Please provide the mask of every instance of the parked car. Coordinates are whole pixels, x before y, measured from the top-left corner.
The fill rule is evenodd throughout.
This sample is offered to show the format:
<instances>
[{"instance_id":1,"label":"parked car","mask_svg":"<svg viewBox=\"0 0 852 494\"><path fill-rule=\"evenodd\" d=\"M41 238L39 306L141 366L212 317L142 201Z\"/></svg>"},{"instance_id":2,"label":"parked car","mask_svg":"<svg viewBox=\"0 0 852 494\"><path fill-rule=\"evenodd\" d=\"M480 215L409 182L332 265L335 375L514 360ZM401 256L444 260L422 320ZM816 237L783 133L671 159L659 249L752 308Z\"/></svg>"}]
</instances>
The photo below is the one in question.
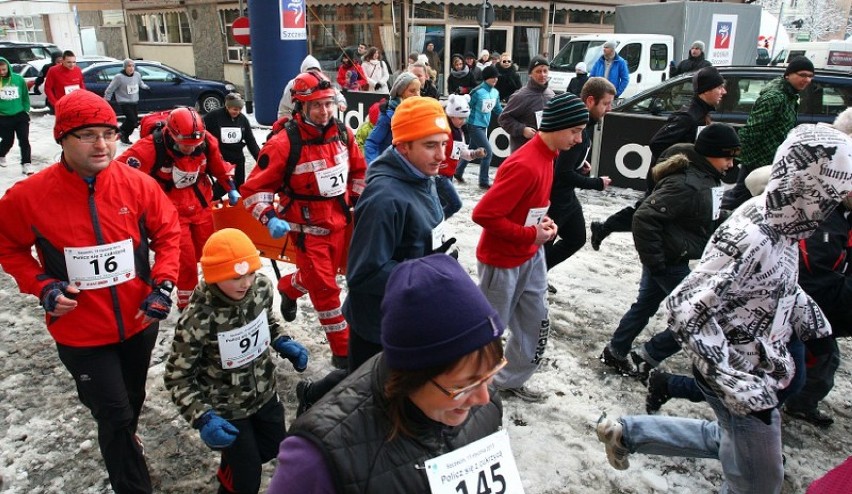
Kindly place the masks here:
<instances>
[{"instance_id":1,"label":"parked car","mask_svg":"<svg viewBox=\"0 0 852 494\"><path fill-rule=\"evenodd\" d=\"M143 81L150 87L150 91L140 91L139 112L146 113L170 109L180 106L194 106L203 114L222 107L226 95L236 89L234 85L227 81L223 82L196 78L159 62L136 60L135 68L142 76ZM123 70L123 62L116 61L95 64L83 69L84 80L87 89L103 96L107 87L116 74ZM113 99L110 103L117 109L117 105Z\"/></svg>"},{"instance_id":2,"label":"parked car","mask_svg":"<svg viewBox=\"0 0 852 494\"><path fill-rule=\"evenodd\" d=\"M12 65L11 63L12 71L22 76L27 84L28 92L32 95L36 77L39 75L39 71L31 65L27 63L17 63Z\"/></svg>"},{"instance_id":3,"label":"parked car","mask_svg":"<svg viewBox=\"0 0 852 494\"><path fill-rule=\"evenodd\" d=\"M664 123L670 114L689 102L693 96L691 74L684 74L668 80L629 99L609 113L596 131L593 165L597 165L598 174L611 176L614 185L644 190L644 181L650 162L650 150L647 145L653 135ZM717 68L725 79L727 92L716 111L710 114L713 121L730 123L738 127L744 124L760 92L771 80L783 75L784 67L733 66ZM852 104L852 75L841 71L818 70L813 81L800 95L798 114L798 123L832 122L837 115Z\"/></svg>"},{"instance_id":4,"label":"parked car","mask_svg":"<svg viewBox=\"0 0 852 494\"><path fill-rule=\"evenodd\" d=\"M76 58L76 64L81 70L86 68L97 63L114 62L124 62L117 59L111 57L101 56L80 56Z\"/></svg>"},{"instance_id":5,"label":"parked car","mask_svg":"<svg viewBox=\"0 0 852 494\"><path fill-rule=\"evenodd\" d=\"M62 52L56 45L48 43L7 41L0 41L0 56L7 59L11 64L28 63L34 66L39 71L45 63L51 63L55 57L61 56Z\"/></svg>"}]
</instances>

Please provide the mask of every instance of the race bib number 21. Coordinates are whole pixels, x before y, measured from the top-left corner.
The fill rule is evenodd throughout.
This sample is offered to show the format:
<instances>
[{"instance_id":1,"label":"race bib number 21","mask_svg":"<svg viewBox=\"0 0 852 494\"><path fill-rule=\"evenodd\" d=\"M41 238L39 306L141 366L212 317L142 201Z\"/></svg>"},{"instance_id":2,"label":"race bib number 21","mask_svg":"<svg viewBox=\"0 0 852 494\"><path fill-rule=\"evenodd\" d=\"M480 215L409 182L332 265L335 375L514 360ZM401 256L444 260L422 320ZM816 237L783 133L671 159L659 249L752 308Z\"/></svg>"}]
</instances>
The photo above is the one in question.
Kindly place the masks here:
<instances>
[{"instance_id":1,"label":"race bib number 21","mask_svg":"<svg viewBox=\"0 0 852 494\"><path fill-rule=\"evenodd\" d=\"M501 430L493 434L454 451L425 462L427 477L431 492L437 494L525 494L511 449L507 432Z\"/></svg>"}]
</instances>

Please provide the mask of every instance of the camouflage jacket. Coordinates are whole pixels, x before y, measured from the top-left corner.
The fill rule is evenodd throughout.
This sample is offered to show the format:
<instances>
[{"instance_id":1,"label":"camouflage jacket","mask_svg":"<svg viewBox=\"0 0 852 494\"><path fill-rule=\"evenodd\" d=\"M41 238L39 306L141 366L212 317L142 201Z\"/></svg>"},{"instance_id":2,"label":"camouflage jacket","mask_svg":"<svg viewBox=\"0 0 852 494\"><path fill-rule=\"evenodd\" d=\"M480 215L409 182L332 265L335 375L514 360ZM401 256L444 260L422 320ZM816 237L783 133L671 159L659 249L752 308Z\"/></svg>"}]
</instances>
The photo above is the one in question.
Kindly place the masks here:
<instances>
[{"instance_id":1,"label":"camouflage jacket","mask_svg":"<svg viewBox=\"0 0 852 494\"><path fill-rule=\"evenodd\" d=\"M201 281L192 294L189 305L178 320L171 350L165 369L164 380L173 402L178 406L183 417L191 424L210 408L225 419L240 419L252 415L276 394L275 366L271 356L271 345L251 362L236 368L223 369L217 334L245 326L266 310L270 335L270 343L279 337L290 338L283 334L283 327L272 308L274 285L268 277L258 274L255 282L244 299L237 301L228 298L215 286Z\"/></svg>"}]
</instances>

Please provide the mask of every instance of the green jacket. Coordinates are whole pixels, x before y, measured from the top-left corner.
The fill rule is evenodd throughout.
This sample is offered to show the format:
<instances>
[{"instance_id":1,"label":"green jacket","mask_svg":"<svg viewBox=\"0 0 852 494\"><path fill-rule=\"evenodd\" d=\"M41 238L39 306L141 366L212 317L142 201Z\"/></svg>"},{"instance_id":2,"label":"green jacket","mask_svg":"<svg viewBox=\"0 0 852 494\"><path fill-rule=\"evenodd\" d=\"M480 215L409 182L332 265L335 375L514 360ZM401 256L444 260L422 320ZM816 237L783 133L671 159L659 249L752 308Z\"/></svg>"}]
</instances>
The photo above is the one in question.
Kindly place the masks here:
<instances>
[{"instance_id":1,"label":"green jacket","mask_svg":"<svg viewBox=\"0 0 852 494\"><path fill-rule=\"evenodd\" d=\"M759 167L772 164L775 153L791 129L796 126L799 96L797 91L782 76L770 82L761 92L749 114L746 124L739 132L742 147L742 151L739 159L742 167L749 172Z\"/></svg>"},{"instance_id":2,"label":"green jacket","mask_svg":"<svg viewBox=\"0 0 852 494\"><path fill-rule=\"evenodd\" d=\"M29 112L30 108L30 102L28 90L25 80L19 75L13 72L10 64L7 59L0 57L0 64L4 64L7 69L7 76L0 78L0 116L13 116L23 112Z\"/></svg>"},{"instance_id":3,"label":"green jacket","mask_svg":"<svg viewBox=\"0 0 852 494\"><path fill-rule=\"evenodd\" d=\"M269 346L251 362L236 368L223 369L222 365L217 334L245 326L265 311L267 316L271 343L280 337L290 339L283 334L283 328L272 306L274 285L268 278L258 273L254 284L244 298L238 302L227 297L214 285L201 281L192 294L189 304L178 320L170 354L165 367L164 380L173 402L179 407L181 415L192 425L210 408L227 420L245 418L255 413L276 394L275 365L270 354L274 351Z\"/></svg>"}]
</instances>

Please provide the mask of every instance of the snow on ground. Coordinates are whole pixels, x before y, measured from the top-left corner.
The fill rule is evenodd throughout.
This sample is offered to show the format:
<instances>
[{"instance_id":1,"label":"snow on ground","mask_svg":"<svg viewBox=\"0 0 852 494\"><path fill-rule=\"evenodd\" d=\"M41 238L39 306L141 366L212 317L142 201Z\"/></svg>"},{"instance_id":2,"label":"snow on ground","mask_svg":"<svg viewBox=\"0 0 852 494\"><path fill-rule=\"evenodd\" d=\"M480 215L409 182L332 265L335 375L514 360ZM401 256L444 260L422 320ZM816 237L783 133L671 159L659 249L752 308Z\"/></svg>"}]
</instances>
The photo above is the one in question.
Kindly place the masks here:
<instances>
[{"instance_id":1,"label":"snow on ground","mask_svg":"<svg viewBox=\"0 0 852 494\"><path fill-rule=\"evenodd\" d=\"M635 298L640 268L629 234L616 234L607 239L598 253L587 246L550 273L550 280L559 292L549 297L553 330L542 369L529 381L532 386L550 393L544 404L527 404L515 399L504 400L504 419L527 494L657 493L715 492L722 479L718 461L633 455L629 471L612 470L592 429L602 410L613 417L644 412L645 389L637 381L608 373L597 358L620 318ZM34 297L19 294L12 278L0 273L0 491L12 494L63 493L99 494L111 492L97 446L96 428L87 410L78 402L72 379L61 364L43 322L43 313ZM150 368L147 399L139 427L157 493L214 492L218 455L205 447L194 430L183 421L164 388L162 376L176 318L174 311L162 327ZM783 428L787 466L784 494L802 493L813 479L844 460L852 451L852 388L849 363L844 361L837 375L836 387L823 405L838 421L826 432L799 421L788 421ZM310 349L312 359L304 375L297 375L286 361L279 366L279 392L285 404L288 424L295 416L295 385L301 377L319 378L331 369L329 352L308 299L303 298L296 322L288 324L291 335ZM472 208L481 193L475 184L476 165L468 169L469 184L458 187L466 206L450 222L457 234L460 260L472 276L476 277L475 248L480 229L469 219ZM602 192L580 191L587 220L600 219L635 201L639 193L621 188ZM51 164L60 150L52 138L53 117L39 112L33 116L31 129L34 163ZM663 413L682 416L712 418L709 406L684 402L665 404ZM6 168L0 168L0 186L4 190L20 179L18 147L12 148ZM688 371L687 360L679 354L664 365L671 370ZM663 329L664 319L659 314L638 342ZM274 469L273 461L264 469L265 486ZM258 128L256 134L261 143L268 130ZM842 352L850 354L849 342L841 341ZM264 273L274 278L271 267L265 262Z\"/></svg>"}]
</instances>

